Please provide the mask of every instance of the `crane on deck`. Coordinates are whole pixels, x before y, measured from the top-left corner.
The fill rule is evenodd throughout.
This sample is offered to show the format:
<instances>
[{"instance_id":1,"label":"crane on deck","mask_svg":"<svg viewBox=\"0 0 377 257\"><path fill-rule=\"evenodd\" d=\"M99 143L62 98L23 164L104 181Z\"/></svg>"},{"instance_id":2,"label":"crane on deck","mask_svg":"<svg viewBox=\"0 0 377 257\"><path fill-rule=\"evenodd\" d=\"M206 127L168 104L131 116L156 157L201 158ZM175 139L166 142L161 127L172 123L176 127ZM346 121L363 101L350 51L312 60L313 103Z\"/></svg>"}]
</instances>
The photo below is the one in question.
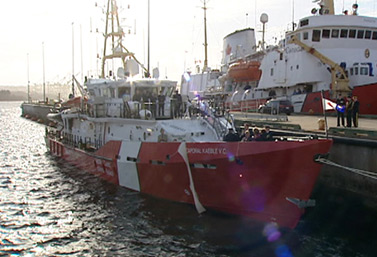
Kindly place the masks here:
<instances>
[{"instance_id":1,"label":"crane on deck","mask_svg":"<svg viewBox=\"0 0 377 257\"><path fill-rule=\"evenodd\" d=\"M331 75L331 87L334 98L340 93L347 93L351 91L349 84L349 79L347 74L343 68L338 64L329 58L322 54L314 48L307 45L298 39L296 35L293 35L288 42L288 43L297 45L303 48L304 50L318 59L323 63L330 67Z\"/></svg>"}]
</instances>

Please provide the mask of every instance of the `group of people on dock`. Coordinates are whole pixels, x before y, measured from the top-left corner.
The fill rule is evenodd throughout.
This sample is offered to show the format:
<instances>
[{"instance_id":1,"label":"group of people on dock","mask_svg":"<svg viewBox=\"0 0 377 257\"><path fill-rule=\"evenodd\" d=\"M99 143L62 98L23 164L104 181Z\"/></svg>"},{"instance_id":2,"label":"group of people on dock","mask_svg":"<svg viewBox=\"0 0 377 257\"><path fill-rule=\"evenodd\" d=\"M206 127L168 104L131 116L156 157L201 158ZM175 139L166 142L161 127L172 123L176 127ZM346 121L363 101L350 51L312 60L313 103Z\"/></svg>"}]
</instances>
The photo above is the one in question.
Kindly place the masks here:
<instances>
[{"instance_id":1,"label":"group of people on dock","mask_svg":"<svg viewBox=\"0 0 377 257\"><path fill-rule=\"evenodd\" d=\"M344 128L345 126L345 116L346 118L346 127L352 127L352 122L354 126L354 127L358 127L358 123L360 104L358 100L357 96L349 96L346 98L342 97L340 93L336 103L337 105L337 124L338 128L341 124Z\"/></svg>"},{"instance_id":2,"label":"group of people on dock","mask_svg":"<svg viewBox=\"0 0 377 257\"><path fill-rule=\"evenodd\" d=\"M273 134L269 126L265 126L265 128L261 130L257 128L251 128L249 123L245 123L242 132L240 136L233 128L229 128L227 134L223 137L223 141L231 142L235 142L239 141L243 142L254 141L273 141Z\"/></svg>"}]
</instances>

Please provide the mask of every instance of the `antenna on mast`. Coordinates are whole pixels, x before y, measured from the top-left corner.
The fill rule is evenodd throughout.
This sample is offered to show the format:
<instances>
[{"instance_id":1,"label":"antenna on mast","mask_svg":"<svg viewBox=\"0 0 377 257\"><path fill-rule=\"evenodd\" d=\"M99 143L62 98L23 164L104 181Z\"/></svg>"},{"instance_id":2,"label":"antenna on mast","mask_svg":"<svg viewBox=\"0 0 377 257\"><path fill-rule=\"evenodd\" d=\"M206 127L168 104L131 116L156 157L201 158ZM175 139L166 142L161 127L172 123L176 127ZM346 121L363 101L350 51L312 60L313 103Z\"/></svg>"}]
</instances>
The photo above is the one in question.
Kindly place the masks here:
<instances>
[{"instance_id":1,"label":"antenna on mast","mask_svg":"<svg viewBox=\"0 0 377 257\"><path fill-rule=\"evenodd\" d=\"M148 0L148 59L147 64L146 77L150 77L150 0Z\"/></svg>"},{"instance_id":2,"label":"antenna on mast","mask_svg":"<svg viewBox=\"0 0 377 257\"><path fill-rule=\"evenodd\" d=\"M76 96L75 95L74 88L74 22L72 22L72 97Z\"/></svg>"},{"instance_id":3,"label":"antenna on mast","mask_svg":"<svg viewBox=\"0 0 377 257\"><path fill-rule=\"evenodd\" d=\"M202 9L204 10L204 37L205 43L204 41L205 57L204 62L203 71L206 71L208 67L208 53L207 49L208 45L207 40L207 26L206 13L207 9L206 5L207 1L205 0L203 0L203 5Z\"/></svg>"},{"instance_id":4,"label":"antenna on mast","mask_svg":"<svg viewBox=\"0 0 377 257\"><path fill-rule=\"evenodd\" d=\"M134 59L138 65L140 65L144 71L145 75L149 75L149 51L148 54L148 69L145 68L143 64L140 63L132 52L131 52L124 46L122 41L124 34L123 30L120 24L118 13L118 8L115 0L108 0L106 15L106 24L104 36L105 36L102 62L101 77L105 79L105 65L106 61L110 59L113 60L117 58L121 60L123 65L123 69L127 71L127 62L126 58L129 57ZM107 40L111 37L111 53L107 55ZM149 0L148 1L148 12L149 10ZM111 74L112 76L116 73L112 72ZM111 26L108 25L111 21ZM111 28L109 32L109 27Z\"/></svg>"},{"instance_id":5,"label":"antenna on mast","mask_svg":"<svg viewBox=\"0 0 377 257\"><path fill-rule=\"evenodd\" d=\"M264 52L265 48L265 25L268 21L268 15L266 13L262 13L260 17L260 21L263 25L262 38L262 49Z\"/></svg>"},{"instance_id":6,"label":"antenna on mast","mask_svg":"<svg viewBox=\"0 0 377 257\"><path fill-rule=\"evenodd\" d=\"M294 23L295 15L295 5L294 0L292 0L292 31L296 30L295 29L295 21Z\"/></svg>"},{"instance_id":7,"label":"antenna on mast","mask_svg":"<svg viewBox=\"0 0 377 257\"><path fill-rule=\"evenodd\" d=\"M44 48L44 42L42 42L42 51L43 67L43 102L46 102L45 87L45 63Z\"/></svg>"},{"instance_id":8,"label":"antenna on mast","mask_svg":"<svg viewBox=\"0 0 377 257\"><path fill-rule=\"evenodd\" d=\"M30 83L29 68L29 53L27 53L27 82L28 80L27 84L28 90L28 96L27 94L28 98L28 103L32 102L29 100L31 100L30 97Z\"/></svg>"}]
</instances>

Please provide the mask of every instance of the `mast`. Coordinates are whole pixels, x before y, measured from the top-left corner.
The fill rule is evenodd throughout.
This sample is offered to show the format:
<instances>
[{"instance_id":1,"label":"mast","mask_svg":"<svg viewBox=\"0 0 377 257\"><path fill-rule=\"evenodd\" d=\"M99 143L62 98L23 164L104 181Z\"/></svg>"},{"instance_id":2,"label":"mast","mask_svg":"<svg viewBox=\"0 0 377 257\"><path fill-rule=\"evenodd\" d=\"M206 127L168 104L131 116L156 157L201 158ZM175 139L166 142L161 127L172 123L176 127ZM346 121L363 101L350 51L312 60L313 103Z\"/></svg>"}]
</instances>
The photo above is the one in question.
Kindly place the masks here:
<instances>
[{"instance_id":1,"label":"mast","mask_svg":"<svg viewBox=\"0 0 377 257\"><path fill-rule=\"evenodd\" d=\"M74 24L72 21L72 97L76 96L75 95L74 88Z\"/></svg>"},{"instance_id":2,"label":"mast","mask_svg":"<svg viewBox=\"0 0 377 257\"><path fill-rule=\"evenodd\" d=\"M149 77L150 75L150 0L148 0L148 50L147 48L148 53L147 62L147 66L146 77Z\"/></svg>"},{"instance_id":3,"label":"mast","mask_svg":"<svg viewBox=\"0 0 377 257\"><path fill-rule=\"evenodd\" d=\"M335 14L334 1L332 0L324 0L325 4L325 6L326 6L328 10L328 14L333 15Z\"/></svg>"},{"instance_id":4,"label":"mast","mask_svg":"<svg viewBox=\"0 0 377 257\"><path fill-rule=\"evenodd\" d=\"M106 15L105 36L104 34L105 38L104 48L101 70L101 77L104 78L105 76L105 60L107 44L108 32L109 13L110 3L111 0L108 0Z\"/></svg>"},{"instance_id":5,"label":"mast","mask_svg":"<svg viewBox=\"0 0 377 257\"><path fill-rule=\"evenodd\" d=\"M203 5L202 9L204 10L204 43L205 57L204 61L203 72L207 70L208 66L208 54L207 49L208 45L207 40L207 24L206 13L207 9L206 4L206 0L203 0Z\"/></svg>"},{"instance_id":6,"label":"mast","mask_svg":"<svg viewBox=\"0 0 377 257\"><path fill-rule=\"evenodd\" d=\"M260 21L263 25L262 34L262 44L261 42L262 51L265 51L265 37L266 29L265 25L268 21L268 15L266 13L262 13L260 17Z\"/></svg>"},{"instance_id":7,"label":"mast","mask_svg":"<svg viewBox=\"0 0 377 257\"><path fill-rule=\"evenodd\" d=\"M28 91L27 98L28 96L27 100L29 104L30 102L30 83L29 68L29 53L27 53L27 85Z\"/></svg>"},{"instance_id":8,"label":"mast","mask_svg":"<svg viewBox=\"0 0 377 257\"><path fill-rule=\"evenodd\" d=\"M81 54L80 52L81 56L81 81L84 81L83 76L84 72L83 74L83 50L82 46L83 46L82 42L83 44L82 39L82 27L80 23L80 50Z\"/></svg>"},{"instance_id":9,"label":"mast","mask_svg":"<svg viewBox=\"0 0 377 257\"><path fill-rule=\"evenodd\" d=\"M295 5L295 4L294 0L292 0L292 31L296 30L295 29L295 24L294 20L295 16L294 17L295 13L295 7L294 9Z\"/></svg>"},{"instance_id":10,"label":"mast","mask_svg":"<svg viewBox=\"0 0 377 257\"><path fill-rule=\"evenodd\" d=\"M142 67L146 74L149 74L149 66L147 70L142 63L139 62L132 52L128 51L126 47L123 46L122 40L124 35L123 30L120 24L118 13L118 7L115 0L108 0L106 15L106 24L104 36L105 37L103 54L101 72L101 78L105 78L105 65L107 60L113 60L117 58L121 59L124 68L126 71L126 58L129 57L133 58L138 64ZM109 37L111 40L111 53L107 54L107 46ZM111 31L109 31L109 22L111 19Z\"/></svg>"},{"instance_id":11,"label":"mast","mask_svg":"<svg viewBox=\"0 0 377 257\"><path fill-rule=\"evenodd\" d=\"M320 15L334 15L335 13L334 5L334 1L332 0L316 0L312 2L317 2L320 7L321 7L319 11Z\"/></svg>"},{"instance_id":12,"label":"mast","mask_svg":"<svg viewBox=\"0 0 377 257\"><path fill-rule=\"evenodd\" d=\"M46 102L45 87L45 65L44 50L44 42L42 42L42 50L43 66L43 102Z\"/></svg>"}]
</instances>

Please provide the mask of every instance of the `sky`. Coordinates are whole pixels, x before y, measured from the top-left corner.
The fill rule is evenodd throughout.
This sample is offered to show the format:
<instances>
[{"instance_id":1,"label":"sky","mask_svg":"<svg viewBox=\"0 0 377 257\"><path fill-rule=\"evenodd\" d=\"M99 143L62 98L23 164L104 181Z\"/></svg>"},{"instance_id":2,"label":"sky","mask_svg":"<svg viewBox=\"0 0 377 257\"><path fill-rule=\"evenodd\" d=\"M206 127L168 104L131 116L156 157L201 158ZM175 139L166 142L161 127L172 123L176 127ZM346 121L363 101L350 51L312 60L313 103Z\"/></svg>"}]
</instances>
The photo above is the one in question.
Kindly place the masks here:
<instances>
[{"instance_id":1,"label":"sky","mask_svg":"<svg viewBox=\"0 0 377 257\"><path fill-rule=\"evenodd\" d=\"M96 55L103 56L103 37L105 16L103 12L107 1L103 0L13 0L11 1L2 1L0 11L0 86L26 86L29 80L31 85L45 83L68 83L73 72L80 81L85 76L96 76L101 68ZM151 9L150 56L150 66L159 68L161 76L180 82L184 69L194 70L195 61L203 63L204 57L204 35L203 0L150 0ZM266 41L271 44L282 38L286 30L291 27L292 22L311 15L310 10L318 6L311 0L207 0L208 65L212 68L220 68L222 54L223 38L233 32L247 27L256 28L257 40L261 39L261 24L258 19L262 13L267 13L269 17L266 34ZM146 64L147 56L147 0L118 0L122 25L127 33L124 42L129 51L134 52L139 60ZM359 0L359 15L376 16L377 0ZM350 10L355 0L335 0L335 11L339 14L345 9Z\"/></svg>"}]
</instances>

